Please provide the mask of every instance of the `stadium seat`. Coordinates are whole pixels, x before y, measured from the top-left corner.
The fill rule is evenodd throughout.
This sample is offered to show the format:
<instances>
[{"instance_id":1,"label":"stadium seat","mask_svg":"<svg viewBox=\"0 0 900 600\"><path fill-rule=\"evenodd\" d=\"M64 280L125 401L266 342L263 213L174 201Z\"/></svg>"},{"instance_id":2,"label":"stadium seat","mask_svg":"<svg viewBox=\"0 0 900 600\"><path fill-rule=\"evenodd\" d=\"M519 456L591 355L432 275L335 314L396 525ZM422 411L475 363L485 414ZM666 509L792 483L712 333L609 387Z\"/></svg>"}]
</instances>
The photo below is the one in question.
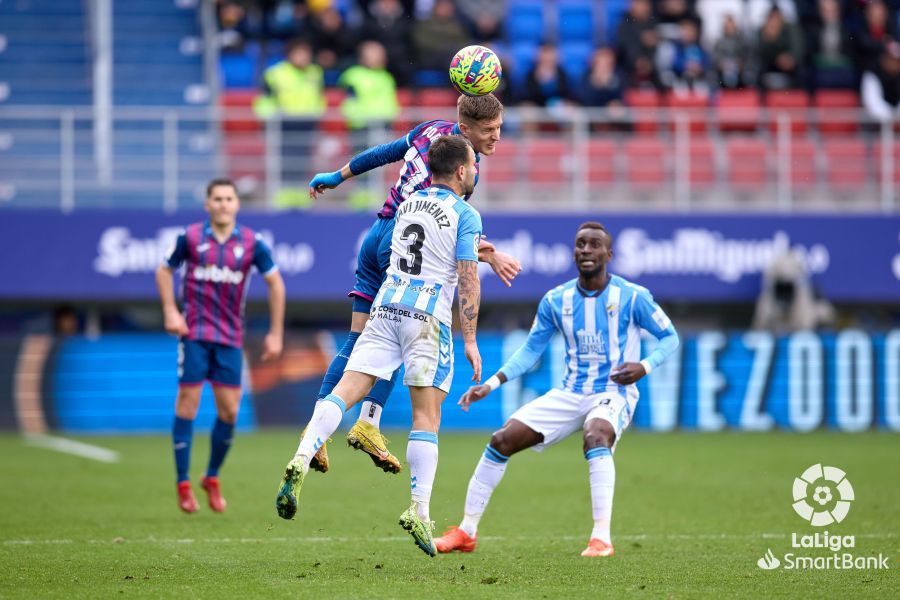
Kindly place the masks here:
<instances>
[{"instance_id":1,"label":"stadium seat","mask_svg":"<svg viewBox=\"0 0 900 600\"><path fill-rule=\"evenodd\" d=\"M594 26L593 3L589 0L559 0L558 5L558 31L557 38L562 43L582 42L593 46L594 38Z\"/></svg>"},{"instance_id":2,"label":"stadium seat","mask_svg":"<svg viewBox=\"0 0 900 600\"><path fill-rule=\"evenodd\" d=\"M509 184L522 180L522 171L519 167L519 147L511 140L502 140L497 144L495 153L489 157L482 158L479 176L484 178L489 184L498 183Z\"/></svg>"},{"instance_id":3,"label":"stadium seat","mask_svg":"<svg viewBox=\"0 0 900 600\"><path fill-rule=\"evenodd\" d=\"M728 166L728 180L737 191L760 190L766 186L768 173L767 162L768 147L762 140L746 137L735 137L726 140L726 151Z\"/></svg>"},{"instance_id":4,"label":"stadium seat","mask_svg":"<svg viewBox=\"0 0 900 600\"><path fill-rule=\"evenodd\" d=\"M666 157L667 153L663 142L653 137L635 137L627 140L624 144L624 152L627 162L626 174L629 185L636 188L654 188L661 187L667 179Z\"/></svg>"},{"instance_id":5,"label":"stadium seat","mask_svg":"<svg viewBox=\"0 0 900 600\"><path fill-rule=\"evenodd\" d=\"M538 0L510 0L507 9L505 25L506 34L509 41L518 43L527 42L538 44L544 39L543 3Z\"/></svg>"},{"instance_id":6,"label":"stadium seat","mask_svg":"<svg viewBox=\"0 0 900 600\"><path fill-rule=\"evenodd\" d=\"M871 161L875 168L875 172L878 179L876 183L880 183L882 175L882 159L883 145L879 142L874 145ZM893 171L893 180L895 184L900 182L900 144L894 141L893 148L893 155L892 159Z\"/></svg>"},{"instance_id":7,"label":"stadium seat","mask_svg":"<svg viewBox=\"0 0 900 600\"><path fill-rule=\"evenodd\" d=\"M459 95L456 91L450 88L426 88L419 91L416 100L418 106L422 108L432 108L455 107L458 99Z\"/></svg>"},{"instance_id":8,"label":"stadium seat","mask_svg":"<svg viewBox=\"0 0 900 600\"><path fill-rule=\"evenodd\" d=\"M661 106L661 99L659 93L653 89L626 89L623 98L626 105L638 111L634 116L634 130L638 133L656 133L659 128L659 113L657 109Z\"/></svg>"},{"instance_id":9,"label":"stadium seat","mask_svg":"<svg viewBox=\"0 0 900 600\"><path fill-rule=\"evenodd\" d=\"M504 76L507 76L507 66L509 74L509 80L516 89L523 84L534 65L537 53L537 44L531 42L515 43L510 46L510 57L512 65L504 65Z\"/></svg>"},{"instance_id":10,"label":"stadium seat","mask_svg":"<svg viewBox=\"0 0 900 600\"><path fill-rule=\"evenodd\" d=\"M854 138L830 138L825 140L823 145L827 164L826 173L828 183L831 188L843 191L851 191L864 187L868 178L867 173L867 165L869 159L865 142L860 139Z\"/></svg>"},{"instance_id":11,"label":"stadium seat","mask_svg":"<svg viewBox=\"0 0 900 600\"><path fill-rule=\"evenodd\" d=\"M692 187L699 188L709 187L716 182L716 157L715 146L708 136L700 136L698 137L693 137L689 139L689 155L690 159L689 166L689 180Z\"/></svg>"},{"instance_id":12,"label":"stadium seat","mask_svg":"<svg viewBox=\"0 0 900 600\"><path fill-rule=\"evenodd\" d=\"M566 74L571 85L577 89L581 88L584 77L590 66L590 62L594 49L592 43L580 42L564 42L559 47L559 55L561 65Z\"/></svg>"},{"instance_id":13,"label":"stadium seat","mask_svg":"<svg viewBox=\"0 0 900 600\"><path fill-rule=\"evenodd\" d=\"M760 116L760 104L758 91L752 89L744 90L724 90L718 95L716 105L716 115L719 128L721 132L754 132L757 128Z\"/></svg>"},{"instance_id":14,"label":"stadium seat","mask_svg":"<svg viewBox=\"0 0 900 600\"><path fill-rule=\"evenodd\" d=\"M607 0L601 4L603 8L603 20L604 24L603 29L605 33L603 42L609 45L615 45L617 41L618 28L623 17L627 11L630 4L630 0Z\"/></svg>"},{"instance_id":15,"label":"stadium seat","mask_svg":"<svg viewBox=\"0 0 900 600\"><path fill-rule=\"evenodd\" d=\"M780 115L787 115L791 124L790 131L795 135L807 133L808 124L809 97L805 91L797 90L769 91L765 97L765 105L768 109L768 119L770 131L773 135L777 134Z\"/></svg>"},{"instance_id":16,"label":"stadium seat","mask_svg":"<svg viewBox=\"0 0 900 600\"><path fill-rule=\"evenodd\" d=\"M224 142L224 154L226 159L228 177L234 180L249 178L262 182L265 178L265 142L262 133L234 132L227 136Z\"/></svg>"},{"instance_id":17,"label":"stadium seat","mask_svg":"<svg viewBox=\"0 0 900 600\"><path fill-rule=\"evenodd\" d=\"M574 158L572 154L571 144L567 141L556 139L531 138L525 140L523 145L525 161L525 170L528 174L529 181L538 184L546 184L561 185L571 180L572 173L574 166Z\"/></svg>"},{"instance_id":18,"label":"stadium seat","mask_svg":"<svg viewBox=\"0 0 900 600\"><path fill-rule=\"evenodd\" d=\"M683 117L687 119L689 126L689 131L694 134L706 132L707 126L706 121L709 102L709 97L695 94L678 94L670 92L665 97L665 104L670 110L673 118L672 127L673 131L677 129L677 120Z\"/></svg>"},{"instance_id":19,"label":"stadium seat","mask_svg":"<svg viewBox=\"0 0 900 600\"><path fill-rule=\"evenodd\" d=\"M839 113L852 113L853 109L860 109L860 100L858 94L851 90L818 90L814 96L813 103L816 108L816 116L819 126L819 131L824 135L856 133L859 128L858 117L851 114L844 115Z\"/></svg>"},{"instance_id":20,"label":"stadium seat","mask_svg":"<svg viewBox=\"0 0 900 600\"><path fill-rule=\"evenodd\" d=\"M228 53L223 53L220 57L219 63L221 80L224 89L255 89L257 86L257 70L258 58L253 56L249 53L232 54Z\"/></svg>"},{"instance_id":21,"label":"stadium seat","mask_svg":"<svg viewBox=\"0 0 900 600\"><path fill-rule=\"evenodd\" d=\"M588 143L587 164L589 181L593 184L610 184L614 182L615 178L615 160L619 150L613 141L605 139L591 139Z\"/></svg>"},{"instance_id":22,"label":"stadium seat","mask_svg":"<svg viewBox=\"0 0 900 600\"><path fill-rule=\"evenodd\" d=\"M247 90L229 90L223 92L220 97L220 106L225 109L222 121L222 127L226 134L233 132L249 132L258 131L263 127L252 111L253 101L259 92Z\"/></svg>"},{"instance_id":23,"label":"stadium seat","mask_svg":"<svg viewBox=\"0 0 900 600\"><path fill-rule=\"evenodd\" d=\"M808 139L801 137L795 137L791 140L790 161L790 178L793 187L802 190L807 190L815 187L818 180L816 159L817 155L816 145Z\"/></svg>"},{"instance_id":24,"label":"stadium seat","mask_svg":"<svg viewBox=\"0 0 900 600\"><path fill-rule=\"evenodd\" d=\"M341 105L346 96L346 91L341 88L326 88L325 92L325 96L327 108L337 116L324 117L319 123L320 130L333 133L340 133L346 131L346 122L343 116L338 113Z\"/></svg>"}]
</instances>

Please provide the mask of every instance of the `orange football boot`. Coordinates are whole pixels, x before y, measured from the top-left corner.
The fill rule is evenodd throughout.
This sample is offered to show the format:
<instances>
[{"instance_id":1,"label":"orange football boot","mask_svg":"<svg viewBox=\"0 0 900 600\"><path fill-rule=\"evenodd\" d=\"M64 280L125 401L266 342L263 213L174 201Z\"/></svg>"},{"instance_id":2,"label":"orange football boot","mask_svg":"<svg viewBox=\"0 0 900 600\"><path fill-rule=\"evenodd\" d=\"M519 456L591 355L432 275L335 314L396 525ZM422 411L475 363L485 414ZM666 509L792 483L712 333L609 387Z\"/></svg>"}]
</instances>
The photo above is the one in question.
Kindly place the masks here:
<instances>
[{"instance_id":1,"label":"orange football boot","mask_svg":"<svg viewBox=\"0 0 900 600\"><path fill-rule=\"evenodd\" d=\"M613 546L597 538L591 538L587 548L581 552L581 556L590 557L606 557L615 555Z\"/></svg>"},{"instance_id":2,"label":"orange football boot","mask_svg":"<svg viewBox=\"0 0 900 600\"><path fill-rule=\"evenodd\" d=\"M477 534L473 537L468 535L464 530L455 526L450 526L443 536L434 539L434 543L438 553L449 553L455 551L467 553L474 551L476 547L477 539Z\"/></svg>"},{"instance_id":3,"label":"orange football boot","mask_svg":"<svg viewBox=\"0 0 900 600\"><path fill-rule=\"evenodd\" d=\"M196 512L198 508L198 504L192 490L190 481L182 481L177 483L177 490L179 502L179 506L181 510L187 513L192 513Z\"/></svg>"},{"instance_id":4,"label":"orange football boot","mask_svg":"<svg viewBox=\"0 0 900 600\"><path fill-rule=\"evenodd\" d=\"M208 496L208 502L209 506L213 511L221 513L225 511L227 504L221 493L219 482L219 478L214 476L208 476L201 479L201 486L206 492Z\"/></svg>"}]
</instances>

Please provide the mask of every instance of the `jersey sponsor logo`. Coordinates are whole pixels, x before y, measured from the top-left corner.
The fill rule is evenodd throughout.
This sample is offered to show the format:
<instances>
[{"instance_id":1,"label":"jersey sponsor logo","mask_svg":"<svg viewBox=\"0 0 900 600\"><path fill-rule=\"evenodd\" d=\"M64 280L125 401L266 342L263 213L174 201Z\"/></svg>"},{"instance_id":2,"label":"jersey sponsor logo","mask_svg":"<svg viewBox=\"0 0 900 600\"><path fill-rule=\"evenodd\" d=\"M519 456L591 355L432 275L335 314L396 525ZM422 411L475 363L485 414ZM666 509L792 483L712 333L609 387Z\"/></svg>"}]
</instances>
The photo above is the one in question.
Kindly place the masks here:
<instances>
[{"instance_id":1,"label":"jersey sponsor logo","mask_svg":"<svg viewBox=\"0 0 900 600\"><path fill-rule=\"evenodd\" d=\"M597 360L606 363L606 350L605 345L601 336L594 333L586 332L583 328L576 332L579 357L586 360Z\"/></svg>"},{"instance_id":2,"label":"jersey sponsor logo","mask_svg":"<svg viewBox=\"0 0 900 600\"><path fill-rule=\"evenodd\" d=\"M210 248L210 244L206 242L204 243L196 245L196 249L197 253L205 252L206 251Z\"/></svg>"},{"instance_id":3,"label":"jersey sponsor logo","mask_svg":"<svg viewBox=\"0 0 900 600\"><path fill-rule=\"evenodd\" d=\"M234 255L237 260L240 260L243 256L245 252L243 247L241 246L236 246L234 249Z\"/></svg>"},{"instance_id":4,"label":"jersey sponsor logo","mask_svg":"<svg viewBox=\"0 0 900 600\"><path fill-rule=\"evenodd\" d=\"M198 281L207 281L215 283L225 283L237 285L243 281L244 277L244 273L239 271L234 271L227 267L221 267L214 265L199 266L198 264L191 272L194 279Z\"/></svg>"}]
</instances>

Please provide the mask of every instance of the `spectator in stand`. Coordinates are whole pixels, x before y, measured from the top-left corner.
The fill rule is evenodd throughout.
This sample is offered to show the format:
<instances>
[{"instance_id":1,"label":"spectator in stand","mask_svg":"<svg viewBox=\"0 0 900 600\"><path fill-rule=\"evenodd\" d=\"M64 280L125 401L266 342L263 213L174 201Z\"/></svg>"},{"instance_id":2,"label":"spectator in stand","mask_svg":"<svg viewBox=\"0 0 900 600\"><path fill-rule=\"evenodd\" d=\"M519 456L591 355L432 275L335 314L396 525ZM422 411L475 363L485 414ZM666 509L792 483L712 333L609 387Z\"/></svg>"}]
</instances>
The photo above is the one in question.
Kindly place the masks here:
<instances>
[{"instance_id":1,"label":"spectator in stand","mask_svg":"<svg viewBox=\"0 0 900 600\"><path fill-rule=\"evenodd\" d=\"M399 87L407 87L412 79L412 46L411 42L412 22L408 17L404 5L398 0L375 0L368 3L367 7L370 17L364 22L360 32L360 39L373 40L380 42L386 48L388 60L388 69L394 77Z\"/></svg>"},{"instance_id":2,"label":"spectator in stand","mask_svg":"<svg viewBox=\"0 0 900 600\"><path fill-rule=\"evenodd\" d=\"M315 62L326 70L333 69L343 69L349 66L353 61L356 42L354 33L346 24L340 12L333 7L329 6L314 14L309 23L311 39L315 55Z\"/></svg>"},{"instance_id":3,"label":"spectator in stand","mask_svg":"<svg viewBox=\"0 0 900 600\"><path fill-rule=\"evenodd\" d=\"M793 24L797 23L798 12L796 7L795 0L745 0L745 14L746 20L743 26L754 30L760 29L769 20L769 14L773 8L777 8L786 22Z\"/></svg>"},{"instance_id":4,"label":"spectator in stand","mask_svg":"<svg viewBox=\"0 0 900 600\"><path fill-rule=\"evenodd\" d=\"M897 43L898 38L896 21L890 18L888 7L880 0L871 0L864 8L864 23L861 31L857 32L855 37L856 43L856 64L861 66L862 70L875 72L878 68L881 56L890 45Z\"/></svg>"},{"instance_id":5,"label":"spectator in stand","mask_svg":"<svg viewBox=\"0 0 900 600\"><path fill-rule=\"evenodd\" d=\"M219 33L218 34L219 46L222 52L243 52L244 45L250 38L257 37L261 32L261 17L257 12L255 20L247 8L236 2L230 1L217 2L216 9Z\"/></svg>"},{"instance_id":6,"label":"spectator in stand","mask_svg":"<svg viewBox=\"0 0 900 600\"><path fill-rule=\"evenodd\" d=\"M716 44L725 31L725 21L729 17L734 21L735 27L742 36L746 28L742 27L745 5L743 0L697 0L696 11L703 25L702 30L702 42L706 48L714 48Z\"/></svg>"},{"instance_id":7,"label":"spectator in stand","mask_svg":"<svg viewBox=\"0 0 900 600\"><path fill-rule=\"evenodd\" d=\"M436 0L429 18L418 21L413 27L412 37L417 59L417 66L422 69L437 70L445 71L455 53L461 48L471 44L472 40L456 13L456 8L451 0Z\"/></svg>"},{"instance_id":8,"label":"spectator in stand","mask_svg":"<svg viewBox=\"0 0 900 600\"><path fill-rule=\"evenodd\" d=\"M703 95L709 95L708 74L710 63L708 54L699 43L699 30L697 22L691 18L684 18L679 25L679 40L673 44L672 59L665 71L661 71L660 75L665 85L671 88L677 93L689 93Z\"/></svg>"},{"instance_id":9,"label":"spectator in stand","mask_svg":"<svg viewBox=\"0 0 900 600\"><path fill-rule=\"evenodd\" d=\"M565 73L559 63L557 48L552 44L542 44L539 50L535 65L530 72L525 83L525 91L522 99L524 104L545 107L554 107L569 104L573 98Z\"/></svg>"},{"instance_id":10,"label":"spectator in stand","mask_svg":"<svg viewBox=\"0 0 900 600\"><path fill-rule=\"evenodd\" d=\"M842 22L839 0L818 0L818 18L806 27L808 55L810 66L814 74L816 88L853 87L855 76L852 59L852 39L848 30Z\"/></svg>"},{"instance_id":11,"label":"spectator in stand","mask_svg":"<svg viewBox=\"0 0 900 600\"><path fill-rule=\"evenodd\" d=\"M370 40L361 43L359 47L359 64L351 67L341 74L337 84L347 91L347 96L341 107L350 128L354 130L361 130L375 123L383 125L390 123L397 115L399 111L395 79L386 69L387 61L386 49L379 42ZM361 148L369 145L366 138L353 145Z\"/></svg>"},{"instance_id":12,"label":"spectator in stand","mask_svg":"<svg viewBox=\"0 0 900 600\"><path fill-rule=\"evenodd\" d=\"M698 19L694 7L696 0L655 0L654 14L657 16L658 24L657 31L663 40L670 40L675 42L681 38L681 23L686 19Z\"/></svg>"},{"instance_id":13,"label":"spectator in stand","mask_svg":"<svg viewBox=\"0 0 900 600\"><path fill-rule=\"evenodd\" d=\"M880 121L888 121L900 117L900 45L893 43L887 47L875 64L875 68L865 72L862 76L861 97L862 103L869 115Z\"/></svg>"},{"instance_id":14,"label":"spectator in stand","mask_svg":"<svg viewBox=\"0 0 900 600\"><path fill-rule=\"evenodd\" d=\"M804 57L802 35L795 25L786 22L783 14L777 6L773 6L765 22L759 32L757 51L760 75L760 83L764 89L773 90L799 88L802 82L801 71Z\"/></svg>"},{"instance_id":15,"label":"spectator in stand","mask_svg":"<svg viewBox=\"0 0 900 600\"><path fill-rule=\"evenodd\" d=\"M733 16L728 14L723 22L722 33L715 43L713 50L713 59L715 70L718 76L719 86L726 89L736 89L743 88L747 83L749 76L747 69L750 52L749 47Z\"/></svg>"},{"instance_id":16,"label":"spectator in stand","mask_svg":"<svg viewBox=\"0 0 900 600\"><path fill-rule=\"evenodd\" d=\"M652 63L655 56L659 40L656 30L657 22L652 13L650 0L632 0L629 10L620 24L617 37L619 51L618 62L626 72L632 72L636 70L638 62L642 59L647 59ZM641 70L646 70L642 66Z\"/></svg>"},{"instance_id":17,"label":"spectator in stand","mask_svg":"<svg viewBox=\"0 0 900 600\"><path fill-rule=\"evenodd\" d=\"M282 173L282 189L278 192L275 202L280 207L304 207L310 205L305 183L308 178L307 158L310 154L311 138L319 117L324 112L326 105L324 94L324 76L322 68L312 62L312 48L308 40L296 39L289 42L286 48L286 58L267 69L263 76L263 92L254 100L254 110L261 119L281 115Z\"/></svg>"},{"instance_id":18,"label":"spectator in stand","mask_svg":"<svg viewBox=\"0 0 900 600\"><path fill-rule=\"evenodd\" d=\"M582 95L581 99L583 104L588 107L601 107L613 109L623 107L623 95L624 87L622 79L616 68L616 59L614 51L609 48L599 48L594 53L591 59L590 69L585 75L581 89Z\"/></svg>"},{"instance_id":19,"label":"spectator in stand","mask_svg":"<svg viewBox=\"0 0 900 600\"><path fill-rule=\"evenodd\" d=\"M291 0L279 0L275 2L267 2L263 3L275 5L267 12L267 28L269 37L281 39L289 39L305 34L309 16L309 10L306 2L295 2Z\"/></svg>"},{"instance_id":20,"label":"spectator in stand","mask_svg":"<svg viewBox=\"0 0 900 600\"><path fill-rule=\"evenodd\" d=\"M480 43L490 42L498 38L502 32L502 23L507 11L507 5L506 0L456 0L456 5L460 18L469 31L470 35Z\"/></svg>"}]
</instances>

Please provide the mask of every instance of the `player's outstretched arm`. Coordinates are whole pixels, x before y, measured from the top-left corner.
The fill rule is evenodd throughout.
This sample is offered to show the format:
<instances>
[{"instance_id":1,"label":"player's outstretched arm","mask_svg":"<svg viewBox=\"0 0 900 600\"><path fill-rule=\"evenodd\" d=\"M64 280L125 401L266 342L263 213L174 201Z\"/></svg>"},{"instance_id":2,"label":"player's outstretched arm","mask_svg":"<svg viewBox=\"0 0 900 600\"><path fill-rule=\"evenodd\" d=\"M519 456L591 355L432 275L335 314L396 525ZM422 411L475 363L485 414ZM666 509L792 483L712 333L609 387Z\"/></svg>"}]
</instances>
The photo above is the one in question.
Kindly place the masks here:
<instances>
[{"instance_id":1,"label":"player's outstretched arm","mask_svg":"<svg viewBox=\"0 0 900 600\"><path fill-rule=\"evenodd\" d=\"M493 244L485 240L483 234L479 246L478 255L479 261L490 265L493 270L507 287L511 287L512 281L521 272L521 264L516 258L506 253L496 250Z\"/></svg>"},{"instance_id":2,"label":"player's outstretched arm","mask_svg":"<svg viewBox=\"0 0 900 600\"><path fill-rule=\"evenodd\" d=\"M269 332L264 339L263 347L262 360L266 361L278 358L281 354L283 346L283 334L285 307L285 286L280 272L276 271L264 276L268 287L270 322Z\"/></svg>"},{"instance_id":3,"label":"player's outstretched arm","mask_svg":"<svg viewBox=\"0 0 900 600\"><path fill-rule=\"evenodd\" d=\"M477 325L480 303L480 282L477 271L477 262L472 260L459 260L457 264L459 287L459 315L465 347L465 354L473 369L473 381L477 382L481 381L481 358L476 339Z\"/></svg>"},{"instance_id":4,"label":"player's outstretched arm","mask_svg":"<svg viewBox=\"0 0 900 600\"><path fill-rule=\"evenodd\" d=\"M189 331L184 318L177 306L174 294L174 279L172 271L167 265L160 265L157 270L155 276L163 311L164 321L164 325L166 332L180 337L188 335Z\"/></svg>"},{"instance_id":5,"label":"player's outstretched arm","mask_svg":"<svg viewBox=\"0 0 900 600\"><path fill-rule=\"evenodd\" d=\"M364 151L354 157L339 170L328 173L317 173L309 183L309 193L311 198L316 198L327 189L334 189L344 181L353 177L364 173L376 168L401 160L404 156L409 147L411 138L417 130L413 130L406 136L397 139L392 142L375 146Z\"/></svg>"}]
</instances>

